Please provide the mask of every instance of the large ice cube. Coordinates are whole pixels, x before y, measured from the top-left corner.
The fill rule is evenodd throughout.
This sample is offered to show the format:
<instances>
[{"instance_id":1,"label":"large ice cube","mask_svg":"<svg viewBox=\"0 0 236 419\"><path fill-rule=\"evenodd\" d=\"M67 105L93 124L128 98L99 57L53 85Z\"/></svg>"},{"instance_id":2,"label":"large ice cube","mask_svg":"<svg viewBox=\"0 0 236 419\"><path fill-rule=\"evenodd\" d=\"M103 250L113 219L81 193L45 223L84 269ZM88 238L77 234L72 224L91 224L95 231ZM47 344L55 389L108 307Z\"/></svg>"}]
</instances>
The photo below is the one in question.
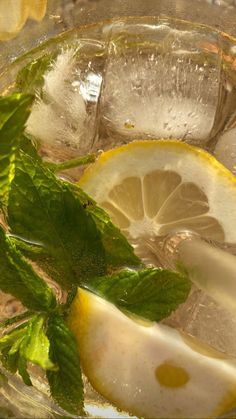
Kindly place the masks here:
<instances>
[{"instance_id":1,"label":"large ice cube","mask_svg":"<svg viewBox=\"0 0 236 419\"><path fill-rule=\"evenodd\" d=\"M185 27L175 28L163 22L158 25L136 24L136 27L126 28L121 27L113 28L110 45L102 96L102 126L108 134L113 135L117 134L129 138L162 137L166 138L171 137L181 138L194 143L202 145L207 141L213 126L216 111L219 83L220 66L218 54L209 52L210 60L206 59L204 53L204 46L208 35L199 29L197 36L192 28ZM212 32L211 37L212 44L217 43L217 38Z\"/></svg>"},{"instance_id":2,"label":"large ice cube","mask_svg":"<svg viewBox=\"0 0 236 419\"><path fill-rule=\"evenodd\" d=\"M216 145L214 153L216 158L222 163L230 170L236 175L236 128L234 128L226 132L221 136L220 137Z\"/></svg>"},{"instance_id":3,"label":"large ice cube","mask_svg":"<svg viewBox=\"0 0 236 419\"><path fill-rule=\"evenodd\" d=\"M84 154L90 152L97 130L97 107L102 81L102 76L101 71L96 68L96 52L95 50L92 64L86 54L81 54L79 46L75 48L66 49L59 54L52 66L44 76L44 85L41 94L33 107L32 112L27 123L27 132L40 141L44 154L53 160L61 160L72 157L76 154Z\"/></svg>"}]
</instances>

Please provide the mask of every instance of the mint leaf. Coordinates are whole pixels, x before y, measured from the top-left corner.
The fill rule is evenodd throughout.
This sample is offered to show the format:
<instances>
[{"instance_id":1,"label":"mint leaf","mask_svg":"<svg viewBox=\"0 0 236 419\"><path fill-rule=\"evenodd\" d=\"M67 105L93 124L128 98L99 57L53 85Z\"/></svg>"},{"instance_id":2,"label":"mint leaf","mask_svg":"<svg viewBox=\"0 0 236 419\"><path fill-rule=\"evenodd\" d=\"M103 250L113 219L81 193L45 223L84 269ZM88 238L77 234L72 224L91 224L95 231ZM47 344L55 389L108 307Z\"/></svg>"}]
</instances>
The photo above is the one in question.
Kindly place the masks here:
<instances>
[{"instance_id":1,"label":"mint leaf","mask_svg":"<svg viewBox=\"0 0 236 419\"><path fill-rule=\"evenodd\" d=\"M153 321L159 321L169 316L178 306L186 300L191 288L191 282L186 276L179 273L167 270L155 268L150 268L139 271L126 270L107 278L107 276L93 279L87 287L94 291L100 296L107 299L114 304L120 309Z\"/></svg>"},{"instance_id":2,"label":"mint leaf","mask_svg":"<svg viewBox=\"0 0 236 419\"><path fill-rule=\"evenodd\" d=\"M56 55L57 54L47 54L32 61L19 71L17 75L16 82L16 88L22 92L27 93L35 93L35 90L41 88L43 84L44 80L44 75L49 68L52 62Z\"/></svg>"},{"instance_id":3,"label":"mint leaf","mask_svg":"<svg viewBox=\"0 0 236 419\"><path fill-rule=\"evenodd\" d=\"M141 265L140 259L133 253L133 249L127 240L123 235L118 228L114 226L109 217L107 213L102 209L95 205L88 207L87 211L91 216L100 232L102 241L105 251L105 257L106 263L109 267L113 268L118 268L126 266L133 267Z\"/></svg>"},{"instance_id":4,"label":"mint leaf","mask_svg":"<svg viewBox=\"0 0 236 419\"><path fill-rule=\"evenodd\" d=\"M46 316L42 314L40 315L34 316L28 325L27 334L21 346L21 356L26 359L26 360L38 365L42 368L46 370L57 370L57 368L49 358L49 345L50 347L49 341L46 335L44 330L45 326Z\"/></svg>"},{"instance_id":5,"label":"mint leaf","mask_svg":"<svg viewBox=\"0 0 236 419\"><path fill-rule=\"evenodd\" d=\"M123 235L119 229L113 224L109 216L103 209L96 205L95 201L90 197L81 189L73 184L69 184L70 188L73 194L77 196L82 204L85 211L92 219L95 223L97 228L100 233L103 246L105 250L105 255L106 265L108 266L108 270L125 266L134 267L140 266L141 262L139 258L135 255L132 247L127 240Z\"/></svg>"},{"instance_id":6,"label":"mint leaf","mask_svg":"<svg viewBox=\"0 0 236 419\"><path fill-rule=\"evenodd\" d=\"M9 333L3 336L0 340L0 344L1 360L4 367L15 374L18 369L19 357L19 352L20 346L23 340L26 333L27 327L27 323L19 326Z\"/></svg>"},{"instance_id":7,"label":"mint leaf","mask_svg":"<svg viewBox=\"0 0 236 419\"><path fill-rule=\"evenodd\" d=\"M41 162L42 160L40 156L37 151L37 144L34 144L33 139L31 141L31 138L24 134L20 137L19 144L19 149L20 149L26 153L28 155L32 157L32 158Z\"/></svg>"},{"instance_id":8,"label":"mint leaf","mask_svg":"<svg viewBox=\"0 0 236 419\"><path fill-rule=\"evenodd\" d=\"M15 247L10 238L6 236L4 231L0 226L0 288L3 292L11 294L22 302L27 308L34 310L48 310L56 306L56 300L52 290L47 285L34 271L30 265L23 259L19 251Z\"/></svg>"},{"instance_id":9,"label":"mint leaf","mask_svg":"<svg viewBox=\"0 0 236 419\"><path fill-rule=\"evenodd\" d=\"M32 385L29 374L27 370L27 366L28 362L35 364L46 370L57 370L56 366L49 357L49 341L45 333L46 322L47 318L46 315L39 314L34 316L27 322L5 335L0 340L0 349L2 356L3 365L12 372L16 372L17 370L22 377L26 385Z\"/></svg>"},{"instance_id":10,"label":"mint leaf","mask_svg":"<svg viewBox=\"0 0 236 419\"><path fill-rule=\"evenodd\" d=\"M16 343L17 342L22 341L23 338L25 334L27 327L27 323L24 323L16 328L8 334L4 335L1 339L0 337L0 351L6 349L10 350ZM13 353L16 351L14 350L11 352Z\"/></svg>"},{"instance_id":11,"label":"mint leaf","mask_svg":"<svg viewBox=\"0 0 236 419\"><path fill-rule=\"evenodd\" d=\"M27 156L22 154L17 166L15 177L12 182L8 210L8 221L13 233L23 237L29 242L37 242L42 244L44 254L33 253L32 258L39 262L41 266L49 272L53 278L63 286L69 289L73 282L77 283L80 276L98 275L105 272L105 260L104 251L99 234L93 221L87 218L79 199L74 198L67 185L57 180L53 174ZM26 256L31 256L28 252Z\"/></svg>"},{"instance_id":12,"label":"mint leaf","mask_svg":"<svg viewBox=\"0 0 236 419\"><path fill-rule=\"evenodd\" d=\"M34 260L65 288L69 289L73 284L77 284L90 278L106 274L110 269L118 266L139 264L139 260L134 254L132 248L117 228L113 226L106 213L98 208L94 202L81 190L74 185L58 180L55 175L38 162L21 152L16 163L15 176L11 184L8 207L8 222L13 234L22 237L27 241L33 243L32 252L27 251L27 256ZM34 252L34 242L41 244L42 252Z\"/></svg>"},{"instance_id":13,"label":"mint leaf","mask_svg":"<svg viewBox=\"0 0 236 419\"><path fill-rule=\"evenodd\" d=\"M19 146L20 138L24 130L26 122L28 118L33 100L33 96L19 94L15 94L9 97L4 97L0 98L0 204L6 204L7 200L8 192L11 181L14 177L16 154Z\"/></svg>"},{"instance_id":14,"label":"mint leaf","mask_svg":"<svg viewBox=\"0 0 236 419\"><path fill-rule=\"evenodd\" d=\"M25 384L29 386L32 386L32 383L29 374L27 370L27 360L23 357L19 356L18 359L17 365L19 374L20 374Z\"/></svg>"},{"instance_id":15,"label":"mint leaf","mask_svg":"<svg viewBox=\"0 0 236 419\"><path fill-rule=\"evenodd\" d=\"M15 93L9 96L4 96L0 97L0 130L9 119L13 116L16 111L18 107L26 97L26 96L19 93Z\"/></svg>"},{"instance_id":16,"label":"mint leaf","mask_svg":"<svg viewBox=\"0 0 236 419\"><path fill-rule=\"evenodd\" d=\"M52 396L63 409L73 414L83 414L83 385L81 373L79 356L75 339L62 318L58 315L54 315L50 317L48 325L48 337L50 341L50 357L54 363L59 367L58 371L47 371L47 376L49 383Z\"/></svg>"}]
</instances>

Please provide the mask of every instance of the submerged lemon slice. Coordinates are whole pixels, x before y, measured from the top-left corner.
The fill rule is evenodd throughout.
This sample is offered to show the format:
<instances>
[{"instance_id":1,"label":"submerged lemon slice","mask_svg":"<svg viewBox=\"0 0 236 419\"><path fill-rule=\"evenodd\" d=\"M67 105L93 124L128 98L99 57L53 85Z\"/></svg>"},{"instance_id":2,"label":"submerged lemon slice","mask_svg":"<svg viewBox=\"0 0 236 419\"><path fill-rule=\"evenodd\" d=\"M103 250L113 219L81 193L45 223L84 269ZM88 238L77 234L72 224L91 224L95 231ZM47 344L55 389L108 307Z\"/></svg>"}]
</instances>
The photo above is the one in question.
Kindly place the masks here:
<instances>
[{"instance_id":1,"label":"submerged lemon slice","mask_svg":"<svg viewBox=\"0 0 236 419\"><path fill-rule=\"evenodd\" d=\"M164 236L179 230L189 230L197 232L200 236L212 239L217 241L236 242L236 178L210 154L202 150L179 141L169 140L149 140L145 141L136 141L116 149L104 153L98 158L97 162L86 170L79 183L82 188L98 202L103 208L107 210L114 222L129 238L131 242L140 241L158 236Z\"/></svg>"},{"instance_id":2,"label":"submerged lemon slice","mask_svg":"<svg viewBox=\"0 0 236 419\"><path fill-rule=\"evenodd\" d=\"M236 405L236 363L222 354L202 344L197 340L184 335L177 331L165 325L150 322L144 323L137 322L126 316L112 304L85 290L79 289L71 308L69 319L69 324L77 339L83 369L95 389L118 407L138 416L152 418L197 418L216 417Z\"/></svg>"}]
</instances>

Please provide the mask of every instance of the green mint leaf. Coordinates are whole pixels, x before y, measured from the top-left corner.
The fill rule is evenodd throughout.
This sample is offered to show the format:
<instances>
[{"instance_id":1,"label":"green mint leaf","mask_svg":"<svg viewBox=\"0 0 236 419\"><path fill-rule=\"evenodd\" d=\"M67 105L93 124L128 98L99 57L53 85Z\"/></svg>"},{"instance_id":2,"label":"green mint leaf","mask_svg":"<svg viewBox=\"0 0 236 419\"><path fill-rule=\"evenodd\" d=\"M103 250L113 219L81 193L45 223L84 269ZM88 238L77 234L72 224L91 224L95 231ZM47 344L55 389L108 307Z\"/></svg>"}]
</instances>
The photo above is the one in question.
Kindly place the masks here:
<instances>
[{"instance_id":1,"label":"green mint leaf","mask_svg":"<svg viewBox=\"0 0 236 419\"><path fill-rule=\"evenodd\" d=\"M19 354L19 349L22 342L26 333L27 327L27 323L24 324L19 326L14 330L3 336L0 340L0 344L1 360L4 367L13 373L14 373L18 370Z\"/></svg>"},{"instance_id":2,"label":"green mint leaf","mask_svg":"<svg viewBox=\"0 0 236 419\"><path fill-rule=\"evenodd\" d=\"M27 327L27 323L26 323L22 325L21 325L9 333L0 338L0 351L7 349L9 352L12 347L15 348L16 343L19 344L22 340L25 335ZM12 352L13 354L15 351L15 349L13 349Z\"/></svg>"},{"instance_id":3,"label":"green mint leaf","mask_svg":"<svg viewBox=\"0 0 236 419\"><path fill-rule=\"evenodd\" d=\"M41 278L36 274L32 268L22 257L19 251L15 247L15 246L11 241L10 237L7 237L3 229L0 226L0 288L3 292L11 294L22 302L24 306L32 310L41 311L52 309L56 306L56 300L53 292Z\"/></svg>"},{"instance_id":4,"label":"green mint leaf","mask_svg":"<svg viewBox=\"0 0 236 419\"><path fill-rule=\"evenodd\" d=\"M93 290L99 295L115 304L120 309L134 314L152 321L159 321L167 317L181 304L186 300L191 288L191 282L186 276L179 273L167 270L155 268L150 268L139 271L126 270L108 277L102 277L93 279L90 283L88 287Z\"/></svg>"},{"instance_id":5,"label":"green mint leaf","mask_svg":"<svg viewBox=\"0 0 236 419\"><path fill-rule=\"evenodd\" d=\"M14 178L16 154L19 146L21 136L24 130L26 122L28 118L33 100L33 96L19 94L15 94L9 97L4 97L0 98L0 201L1 205L6 204L7 200L9 187L12 179Z\"/></svg>"},{"instance_id":6,"label":"green mint leaf","mask_svg":"<svg viewBox=\"0 0 236 419\"><path fill-rule=\"evenodd\" d=\"M57 367L51 360L49 356L49 350L50 344L47 336L45 333L47 316L44 314L38 314L40 315L35 315L28 321L18 327L14 330L3 336L0 340L0 349L2 356L3 365L12 372L16 372L18 370L26 385L31 385L31 381L27 369L28 362L38 365L43 369L57 371Z\"/></svg>"},{"instance_id":7,"label":"green mint leaf","mask_svg":"<svg viewBox=\"0 0 236 419\"><path fill-rule=\"evenodd\" d=\"M16 122L21 125L21 121L24 124L29 115L28 100L30 101L33 100L33 96L17 93L13 93L12 95L8 96L0 96L0 129L1 129L5 126L7 122L11 120L12 116L14 119L16 116ZM27 115L26 120L25 118L24 114L26 110ZM20 108L21 108L19 113L17 112L19 107Z\"/></svg>"},{"instance_id":8,"label":"green mint leaf","mask_svg":"<svg viewBox=\"0 0 236 419\"><path fill-rule=\"evenodd\" d=\"M50 360L49 355L49 341L45 333L45 326L46 316L43 314L39 314L41 315L34 316L28 325L27 334L21 346L20 352L22 357L46 370L58 370L54 363Z\"/></svg>"},{"instance_id":9,"label":"green mint leaf","mask_svg":"<svg viewBox=\"0 0 236 419\"><path fill-rule=\"evenodd\" d=\"M19 355L17 365L19 374L20 374L25 384L29 386L32 386L32 383L29 374L27 370L27 361L24 357L20 356Z\"/></svg>"},{"instance_id":10,"label":"green mint leaf","mask_svg":"<svg viewBox=\"0 0 236 419\"><path fill-rule=\"evenodd\" d=\"M55 58L56 54L47 54L32 61L19 71L16 80L16 88L20 91L26 93L30 93L34 94L36 89L40 89L43 85L44 81L44 75L49 69L54 58Z\"/></svg>"},{"instance_id":11,"label":"green mint leaf","mask_svg":"<svg viewBox=\"0 0 236 419\"><path fill-rule=\"evenodd\" d=\"M14 95L4 97L0 97L0 129L2 129L2 128L7 121L11 118L18 106L22 95L20 94L12 94Z\"/></svg>"},{"instance_id":12,"label":"green mint leaf","mask_svg":"<svg viewBox=\"0 0 236 419\"><path fill-rule=\"evenodd\" d=\"M8 208L8 222L13 233L21 236L29 242L36 242L41 243L44 253L33 253L32 258L40 263L43 268L47 270L56 281L69 288L73 282L78 283L78 277L88 275L98 275L105 272L105 258L100 236L93 221L88 219L82 206L78 199L74 197L67 185L60 181L48 170L27 156L22 154L17 166L15 177L12 182ZM27 256L31 256L28 251Z\"/></svg>"},{"instance_id":13,"label":"green mint leaf","mask_svg":"<svg viewBox=\"0 0 236 419\"><path fill-rule=\"evenodd\" d=\"M6 124L10 118L14 118L19 125L19 132L23 132L25 123L29 115L31 106L33 100L33 96L15 93L9 96L0 97L0 130L4 129L1 138L7 134L6 130L7 131L11 124L6 125ZM30 138L23 134L19 136L19 138L16 134L16 142L15 146L20 148L25 151L26 154L28 154L37 159L41 159L38 154L36 148ZM0 144L0 156L4 155L3 154L3 146L4 142L8 142L3 139ZM12 138L12 142L7 144L11 147L14 138ZM20 106L21 108L18 114L16 112ZM11 151L10 147L8 151Z\"/></svg>"},{"instance_id":14,"label":"green mint leaf","mask_svg":"<svg viewBox=\"0 0 236 419\"><path fill-rule=\"evenodd\" d=\"M41 164L25 154L21 152L16 164L15 176L11 184L8 207L8 222L13 234L24 238L28 243L33 242L32 252L28 249L26 255L34 260L65 288L70 289L71 285L78 284L83 280L106 274L112 268L119 266L139 264L139 260L134 254L132 248L117 228L113 226L109 218L104 211L100 210L92 200L81 190L74 185L58 180L53 173ZM43 252L34 251L36 242L41 247Z\"/></svg>"},{"instance_id":15,"label":"green mint leaf","mask_svg":"<svg viewBox=\"0 0 236 419\"><path fill-rule=\"evenodd\" d=\"M123 235L119 229L113 224L109 216L103 209L96 205L95 201L90 197L81 189L76 186L77 185L70 184L70 188L73 193L74 194L79 197L79 199L82 204L85 211L92 219L95 223L97 228L100 233L103 246L105 250L105 258L108 269L112 268L114 271L114 268L119 268L124 266L135 267L140 266L141 262L139 258L135 255L132 247L127 240Z\"/></svg>"},{"instance_id":16,"label":"green mint leaf","mask_svg":"<svg viewBox=\"0 0 236 419\"><path fill-rule=\"evenodd\" d=\"M75 339L62 318L58 315L51 315L48 324L48 337L50 341L50 357L55 364L59 367L58 371L47 371L47 376L49 383L52 396L63 409L73 414L83 414L83 384L80 366L80 360Z\"/></svg>"},{"instance_id":17,"label":"green mint leaf","mask_svg":"<svg viewBox=\"0 0 236 419\"><path fill-rule=\"evenodd\" d=\"M9 350L5 349L2 349L1 352L1 362L3 366L13 374L14 374L17 372L18 366L19 354L18 352L13 354L9 355Z\"/></svg>"},{"instance_id":18,"label":"green mint leaf","mask_svg":"<svg viewBox=\"0 0 236 419\"><path fill-rule=\"evenodd\" d=\"M37 144L34 144L34 140L24 134L20 137L19 144L19 149L20 149L30 156L35 160L37 160L41 162L42 160L37 151Z\"/></svg>"},{"instance_id":19,"label":"green mint leaf","mask_svg":"<svg viewBox=\"0 0 236 419\"><path fill-rule=\"evenodd\" d=\"M102 209L96 206L92 207L89 207L88 210L101 234L102 240L103 245L105 249L106 263L113 268L118 268L126 266L132 267L136 267L141 265L141 261L134 253L133 249L127 240L123 235L119 229L115 227L107 213Z\"/></svg>"}]
</instances>

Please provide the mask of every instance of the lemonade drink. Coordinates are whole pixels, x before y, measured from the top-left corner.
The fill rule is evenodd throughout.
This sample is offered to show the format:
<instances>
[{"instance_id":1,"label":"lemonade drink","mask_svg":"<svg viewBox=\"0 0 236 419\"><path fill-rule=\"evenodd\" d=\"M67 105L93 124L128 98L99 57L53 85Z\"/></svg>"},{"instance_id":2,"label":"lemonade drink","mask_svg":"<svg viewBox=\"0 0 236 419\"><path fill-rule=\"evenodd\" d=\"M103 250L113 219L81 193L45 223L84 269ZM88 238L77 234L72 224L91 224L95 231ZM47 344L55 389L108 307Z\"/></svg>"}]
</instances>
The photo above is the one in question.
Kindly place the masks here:
<instances>
[{"instance_id":1,"label":"lemonade drink","mask_svg":"<svg viewBox=\"0 0 236 419\"><path fill-rule=\"evenodd\" d=\"M15 92L37 95L25 128L26 136L37 144L38 152L49 169L60 163L58 177L79 184L110 216L114 224L118 226L145 265L175 269L179 244L187 238L199 237L219 249L234 253L236 238L236 190L234 150L235 144L236 66L236 40L208 27L171 19L145 18L130 18L110 21L70 32L58 39L50 41L12 64L0 80L2 95L9 95ZM69 315L69 324L78 339L86 389L85 408L88 414L103 417L133 415L149 417L218 417L235 407L236 361L236 346L235 333L236 317L233 303L228 307L227 294L217 292L221 286L216 269L213 274L220 285L204 287L205 278L211 275L212 254L208 247L202 252L210 255L204 264L202 285L193 285L187 300L158 323L145 322L143 316L131 320L113 305L84 290L78 292ZM2 392L4 400L9 400L11 392L20 385L23 396L16 403L20 416L30 415L23 406L27 390L12 377ZM42 390L33 397L46 397L47 389L44 379L37 377L38 370L33 374L36 385ZM38 246L37 233L25 237L19 228L14 232L18 239ZM219 253L223 266L232 262L229 283L234 272L234 256ZM79 158L88 154L87 164L102 154L87 170L76 167ZM38 417L63 414L60 409L44 401L55 413L38 409ZM191 248L185 268L189 270L196 259L200 248ZM62 290L56 285L61 303L66 301L62 283ZM15 303L4 296L6 303L1 312ZM49 283L55 280L54 275L45 277ZM72 165L64 164L68 159L74 159ZM101 348L100 331L104 337ZM125 356L118 348L123 345ZM89 380L98 394L88 385ZM129 269L135 268L127 263ZM91 356L94 351L99 355Z\"/></svg>"}]
</instances>

